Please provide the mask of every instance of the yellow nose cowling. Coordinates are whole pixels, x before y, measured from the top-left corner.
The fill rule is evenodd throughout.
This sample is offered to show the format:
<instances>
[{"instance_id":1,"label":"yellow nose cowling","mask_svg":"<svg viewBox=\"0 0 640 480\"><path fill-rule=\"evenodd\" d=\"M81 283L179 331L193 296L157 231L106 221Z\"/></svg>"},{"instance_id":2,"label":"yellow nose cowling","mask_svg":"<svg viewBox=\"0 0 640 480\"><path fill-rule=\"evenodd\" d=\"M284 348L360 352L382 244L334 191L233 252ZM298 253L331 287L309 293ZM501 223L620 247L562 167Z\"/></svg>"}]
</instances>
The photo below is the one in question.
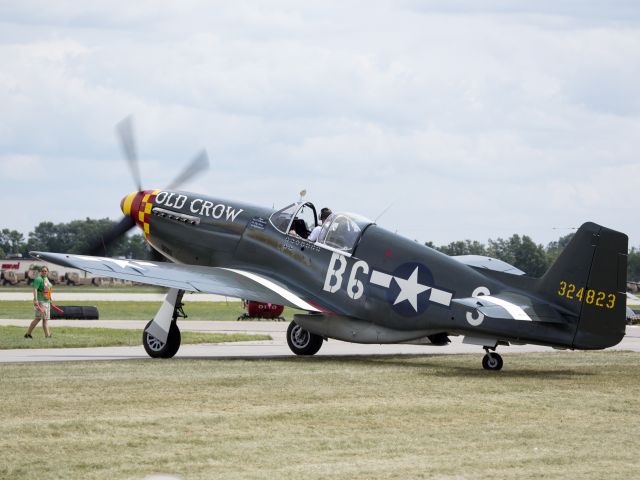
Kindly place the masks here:
<instances>
[{"instance_id":1,"label":"yellow nose cowling","mask_svg":"<svg viewBox=\"0 0 640 480\"><path fill-rule=\"evenodd\" d=\"M120 207L124 215L131 216L131 208L134 200L136 196L139 192L132 192L123 198L120 203Z\"/></svg>"}]
</instances>

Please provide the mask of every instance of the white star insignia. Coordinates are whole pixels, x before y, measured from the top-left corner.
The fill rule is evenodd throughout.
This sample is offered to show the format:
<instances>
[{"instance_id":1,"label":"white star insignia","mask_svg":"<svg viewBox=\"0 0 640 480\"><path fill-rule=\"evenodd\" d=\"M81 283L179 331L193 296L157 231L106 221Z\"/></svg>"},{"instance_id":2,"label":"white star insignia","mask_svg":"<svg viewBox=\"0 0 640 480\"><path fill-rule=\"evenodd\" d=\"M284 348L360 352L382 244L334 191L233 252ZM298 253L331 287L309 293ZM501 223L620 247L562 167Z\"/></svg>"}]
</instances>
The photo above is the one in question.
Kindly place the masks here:
<instances>
[{"instance_id":1,"label":"white star insignia","mask_svg":"<svg viewBox=\"0 0 640 480\"><path fill-rule=\"evenodd\" d=\"M123 269L125 269L128 267L133 268L137 270L146 270L141 266L148 266L153 267L157 266L153 263L144 261L138 261L123 259L118 259L102 257L95 257L80 255L76 255L75 258L87 261L98 262L103 263L107 262L112 263L118 266Z\"/></svg>"},{"instance_id":2,"label":"white star insignia","mask_svg":"<svg viewBox=\"0 0 640 480\"><path fill-rule=\"evenodd\" d=\"M401 289L394 303L396 305L405 300L409 302L416 312L418 311L417 298L420 293L427 291L432 287L425 286L418 283L418 268L417 265L410 277L406 280L394 276L395 281Z\"/></svg>"}]
</instances>

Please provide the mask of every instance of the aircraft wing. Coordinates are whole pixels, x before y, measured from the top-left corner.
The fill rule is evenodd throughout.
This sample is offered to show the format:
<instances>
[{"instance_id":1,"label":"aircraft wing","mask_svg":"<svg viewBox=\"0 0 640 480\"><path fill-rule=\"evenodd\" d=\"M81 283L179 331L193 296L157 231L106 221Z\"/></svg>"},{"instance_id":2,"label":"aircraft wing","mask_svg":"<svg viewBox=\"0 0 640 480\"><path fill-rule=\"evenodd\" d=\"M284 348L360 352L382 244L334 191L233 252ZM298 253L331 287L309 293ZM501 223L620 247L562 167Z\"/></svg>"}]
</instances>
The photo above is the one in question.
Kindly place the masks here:
<instances>
[{"instance_id":1,"label":"aircraft wing","mask_svg":"<svg viewBox=\"0 0 640 480\"><path fill-rule=\"evenodd\" d=\"M452 302L467 308L471 310L475 310L489 318L510 320L540 322L566 324L569 323L559 310L547 303L536 301L526 296L513 293L502 293L495 295L485 295L476 297L462 298L453 298Z\"/></svg>"},{"instance_id":2,"label":"aircraft wing","mask_svg":"<svg viewBox=\"0 0 640 480\"><path fill-rule=\"evenodd\" d=\"M80 269L95 275L184 290L186 291L211 293L249 300L278 304L317 313L321 310L308 302L300 296L281 284L264 276L244 270L228 268L200 266L126 259L118 259L71 254L65 254L42 252L29 252L33 257L66 267Z\"/></svg>"},{"instance_id":3,"label":"aircraft wing","mask_svg":"<svg viewBox=\"0 0 640 480\"><path fill-rule=\"evenodd\" d=\"M627 297L626 302L627 306L632 306L636 307L640 306L640 298L637 296L631 293L627 292L626 295Z\"/></svg>"},{"instance_id":4,"label":"aircraft wing","mask_svg":"<svg viewBox=\"0 0 640 480\"><path fill-rule=\"evenodd\" d=\"M462 263L472 267L517 275L524 275L526 273L516 267L496 258L478 255L459 255L457 256L450 257Z\"/></svg>"}]
</instances>

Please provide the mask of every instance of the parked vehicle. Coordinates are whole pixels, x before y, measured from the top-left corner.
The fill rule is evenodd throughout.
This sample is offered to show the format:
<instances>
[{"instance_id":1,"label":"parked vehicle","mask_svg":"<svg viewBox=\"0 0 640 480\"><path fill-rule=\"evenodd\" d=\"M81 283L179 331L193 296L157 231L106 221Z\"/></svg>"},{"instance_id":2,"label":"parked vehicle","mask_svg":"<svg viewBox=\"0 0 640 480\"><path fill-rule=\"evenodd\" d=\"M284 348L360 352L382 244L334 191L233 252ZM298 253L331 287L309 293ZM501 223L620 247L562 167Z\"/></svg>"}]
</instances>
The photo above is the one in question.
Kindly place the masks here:
<instances>
[{"instance_id":1,"label":"parked vehicle","mask_svg":"<svg viewBox=\"0 0 640 480\"><path fill-rule=\"evenodd\" d=\"M63 267L47 262L30 259L18 259L12 258L8 259L0 260L0 285L7 286L31 285L38 274L43 265L48 267L50 272L48 277L52 284L85 285L105 286L114 283L124 283L104 277L97 277L81 270Z\"/></svg>"}]
</instances>

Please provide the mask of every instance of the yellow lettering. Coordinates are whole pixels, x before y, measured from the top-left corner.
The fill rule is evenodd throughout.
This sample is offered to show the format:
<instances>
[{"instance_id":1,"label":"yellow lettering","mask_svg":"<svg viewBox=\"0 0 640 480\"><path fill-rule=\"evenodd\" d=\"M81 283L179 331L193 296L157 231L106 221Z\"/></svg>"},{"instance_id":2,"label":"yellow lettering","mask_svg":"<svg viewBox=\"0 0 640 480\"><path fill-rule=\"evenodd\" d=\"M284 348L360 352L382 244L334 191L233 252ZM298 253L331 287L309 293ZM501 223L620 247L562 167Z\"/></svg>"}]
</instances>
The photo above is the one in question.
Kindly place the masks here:
<instances>
[{"instance_id":1,"label":"yellow lettering","mask_svg":"<svg viewBox=\"0 0 640 480\"><path fill-rule=\"evenodd\" d=\"M561 281L560 284L560 288L557 293L559 294L557 295L563 296L565 295L567 284L565 281Z\"/></svg>"},{"instance_id":2,"label":"yellow lettering","mask_svg":"<svg viewBox=\"0 0 640 480\"><path fill-rule=\"evenodd\" d=\"M569 284L566 296L569 299L573 299L573 298L572 294L574 293L576 288L574 284Z\"/></svg>"},{"instance_id":3,"label":"yellow lettering","mask_svg":"<svg viewBox=\"0 0 640 480\"><path fill-rule=\"evenodd\" d=\"M606 296L605 292L600 292L602 291L598 292L596 302L596 306L601 307L603 307L604 306L603 301L604 301Z\"/></svg>"}]
</instances>

